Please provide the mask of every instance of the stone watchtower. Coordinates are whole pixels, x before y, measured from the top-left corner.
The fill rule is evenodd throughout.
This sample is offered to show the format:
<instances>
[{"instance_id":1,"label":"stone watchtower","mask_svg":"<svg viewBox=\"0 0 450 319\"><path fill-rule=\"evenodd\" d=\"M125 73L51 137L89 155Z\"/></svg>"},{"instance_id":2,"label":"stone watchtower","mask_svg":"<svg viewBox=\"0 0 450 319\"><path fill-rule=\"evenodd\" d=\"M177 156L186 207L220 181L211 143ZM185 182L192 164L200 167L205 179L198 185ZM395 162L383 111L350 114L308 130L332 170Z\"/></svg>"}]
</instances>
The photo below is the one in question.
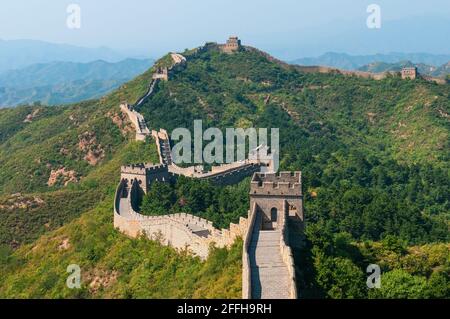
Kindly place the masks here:
<instances>
[{"instance_id":1,"label":"stone watchtower","mask_svg":"<svg viewBox=\"0 0 450 319\"><path fill-rule=\"evenodd\" d=\"M166 165L140 164L136 164L132 165L121 166L121 180L125 181L127 186L130 187L134 181L138 181L139 187L143 193L147 193L147 192L153 181L160 181L165 182L170 180L171 178Z\"/></svg>"},{"instance_id":2,"label":"stone watchtower","mask_svg":"<svg viewBox=\"0 0 450 319\"><path fill-rule=\"evenodd\" d=\"M416 79L418 76L418 72L417 67L406 67L402 69L401 74L402 79Z\"/></svg>"},{"instance_id":3,"label":"stone watchtower","mask_svg":"<svg viewBox=\"0 0 450 319\"><path fill-rule=\"evenodd\" d=\"M169 71L167 67L159 67L156 72L153 74L152 78L155 79L160 79L166 81L168 81L169 73Z\"/></svg>"},{"instance_id":4,"label":"stone watchtower","mask_svg":"<svg viewBox=\"0 0 450 319\"><path fill-rule=\"evenodd\" d=\"M301 171L296 172L280 172L279 174L271 173L255 173L252 178L250 192L250 205L251 209L256 203L256 212L262 214L262 230L276 229L280 213L288 212L289 216L298 219L303 223L303 197L302 192Z\"/></svg>"},{"instance_id":5,"label":"stone watchtower","mask_svg":"<svg viewBox=\"0 0 450 319\"><path fill-rule=\"evenodd\" d=\"M239 51L241 47L241 40L236 36L232 36L231 38L230 36L226 43L222 48L223 52L227 53L231 53Z\"/></svg>"}]
</instances>

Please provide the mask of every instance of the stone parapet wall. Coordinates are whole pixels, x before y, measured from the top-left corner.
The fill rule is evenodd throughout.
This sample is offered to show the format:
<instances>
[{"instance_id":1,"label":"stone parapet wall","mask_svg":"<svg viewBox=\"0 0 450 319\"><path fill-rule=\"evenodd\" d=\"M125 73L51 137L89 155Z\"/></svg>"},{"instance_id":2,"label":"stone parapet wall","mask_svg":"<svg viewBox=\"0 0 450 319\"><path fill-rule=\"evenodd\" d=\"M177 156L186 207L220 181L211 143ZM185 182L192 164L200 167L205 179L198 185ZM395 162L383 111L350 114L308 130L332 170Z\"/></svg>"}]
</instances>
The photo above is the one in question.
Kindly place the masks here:
<instances>
[{"instance_id":1,"label":"stone parapet wall","mask_svg":"<svg viewBox=\"0 0 450 319\"><path fill-rule=\"evenodd\" d=\"M251 183L250 194L263 195L267 195L298 196L302 196L301 172L280 172L279 174L273 173L267 173L255 174L252 179Z\"/></svg>"},{"instance_id":2,"label":"stone parapet wall","mask_svg":"<svg viewBox=\"0 0 450 319\"><path fill-rule=\"evenodd\" d=\"M120 105L120 107L121 111L125 113L128 117L135 129L136 135L135 139L138 141L145 141L147 137L151 134L145 123L145 120L143 116L132 108L132 107L125 103L124 103Z\"/></svg>"},{"instance_id":3,"label":"stone parapet wall","mask_svg":"<svg viewBox=\"0 0 450 319\"><path fill-rule=\"evenodd\" d=\"M253 227L254 227L257 210L256 208L256 204L254 204L249 212L249 217L247 223L247 227L245 231L245 235L243 237L243 243L242 266L242 299L251 299L252 294L251 289L251 281L250 260L248 251L251 239Z\"/></svg>"},{"instance_id":4,"label":"stone parapet wall","mask_svg":"<svg viewBox=\"0 0 450 319\"><path fill-rule=\"evenodd\" d=\"M438 84L444 85L448 83L446 79L442 78L437 78L435 77L422 75L422 78L428 81L437 83Z\"/></svg>"},{"instance_id":5,"label":"stone parapet wall","mask_svg":"<svg viewBox=\"0 0 450 319\"><path fill-rule=\"evenodd\" d=\"M157 130L152 130L151 134L154 139L156 144L159 157L160 164L161 163L163 163L163 157L161 151L161 140L160 142L161 137L160 132L156 131Z\"/></svg>"},{"instance_id":6,"label":"stone parapet wall","mask_svg":"<svg viewBox=\"0 0 450 319\"><path fill-rule=\"evenodd\" d=\"M149 239L158 239L164 244L172 246L178 249L187 249L204 260L208 256L210 244L219 247L229 247L234 243L236 239L244 237L248 227L246 218L241 218L238 224L230 224L230 228L220 230L215 228L211 222L205 219L185 213L171 214L159 216L146 216L137 212L132 203L134 191L138 187L138 183L134 180L128 198L121 198L125 185L125 181L121 181L116 191L114 210L114 227L131 237L137 237L142 234L146 235ZM126 201L126 212L120 212L120 201Z\"/></svg>"},{"instance_id":7,"label":"stone parapet wall","mask_svg":"<svg viewBox=\"0 0 450 319\"><path fill-rule=\"evenodd\" d=\"M240 182L244 178L258 171L261 167L260 165L251 163L253 164L244 164L219 173L211 174L213 173L207 173L197 177L198 178L211 180L213 183L221 185L227 185L234 184Z\"/></svg>"},{"instance_id":8,"label":"stone parapet wall","mask_svg":"<svg viewBox=\"0 0 450 319\"><path fill-rule=\"evenodd\" d=\"M284 211L280 213L278 224L278 228L279 226L281 230L280 245L280 249L283 261L286 265L288 270L289 276L288 281L289 279L289 294L291 299L297 299L298 295L297 296L296 278L295 269L295 265L292 251L289 245L288 238L289 238L288 231L287 222L288 216L288 211L287 202L284 202Z\"/></svg>"},{"instance_id":9,"label":"stone parapet wall","mask_svg":"<svg viewBox=\"0 0 450 319\"><path fill-rule=\"evenodd\" d=\"M178 249L188 249L194 254L204 259L208 256L210 244L214 244L218 248L229 247L234 243L237 238L242 237L242 230L246 228L247 222L246 218L241 218L239 225L231 224L230 229L226 229L218 230L214 228L209 230L209 235L205 237L197 235L189 226L189 221L194 221L199 218L189 214L187 218L179 218L174 215L152 216L145 216L137 214L131 219L123 217L119 214L114 214L114 227L131 237L137 237L141 234L145 234L150 239L159 239L163 244L172 246ZM197 221L196 225L209 227L213 226L207 221Z\"/></svg>"},{"instance_id":10,"label":"stone parapet wall","mask_svg":"<svg viewBox=\"0 0 450 319\"><path fill-rule=\"evenodd\" d=\"M143 164L133 164L129 165L125 165L121 167L121 172L122 174L126 174L145 175L146 173L147 167Z\"/></svg>"}]
</instances>

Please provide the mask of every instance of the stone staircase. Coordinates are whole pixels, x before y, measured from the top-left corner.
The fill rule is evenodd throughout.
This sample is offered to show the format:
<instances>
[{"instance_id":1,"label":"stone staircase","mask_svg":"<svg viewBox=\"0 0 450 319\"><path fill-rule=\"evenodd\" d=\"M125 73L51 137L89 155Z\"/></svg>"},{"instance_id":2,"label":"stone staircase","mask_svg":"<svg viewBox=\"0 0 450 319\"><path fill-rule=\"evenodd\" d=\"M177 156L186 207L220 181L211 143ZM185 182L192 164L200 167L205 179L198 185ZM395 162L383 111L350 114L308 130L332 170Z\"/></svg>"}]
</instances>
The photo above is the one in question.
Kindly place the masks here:
<instances>
[{"instance_id":1,"label":"stone staircase","mask_svg":"<svg viewBox=\"0 0 450 319\"><path fill-rule=\"evenodd\" d=\"M259 226L261 223L261 217L259 213L256 218L254 227L248 250L250 261L251 285L252 299L289 299L289 276L288 269L282 258L280 246L281 232L278 230L261 230Z\"/></svg>"},{"instance_id":2,"label":"stone staircase","mask_svg":"<svg viewBox=\"0 0 450 319\"><path fill-rule=\"evenodd\" d=\"M148 91L138 100L134 106L134 108L139 108L152 94L155 88L156 84L158 80L159 79L152 79L152 81L150 83Z\"/></svg>"},{"instance_id":3,"label":"stone staircase","mask_svg":"<svg viewBox=\"0 0 450 319\"><path fill-rule=\"evenodd\" d=\"M170 165L172 165L172 157L171 153L170 144L169 140L165 139L163 140L161 140L161 152L163 160L163 164Z\"/></svg>"}]
</instances>

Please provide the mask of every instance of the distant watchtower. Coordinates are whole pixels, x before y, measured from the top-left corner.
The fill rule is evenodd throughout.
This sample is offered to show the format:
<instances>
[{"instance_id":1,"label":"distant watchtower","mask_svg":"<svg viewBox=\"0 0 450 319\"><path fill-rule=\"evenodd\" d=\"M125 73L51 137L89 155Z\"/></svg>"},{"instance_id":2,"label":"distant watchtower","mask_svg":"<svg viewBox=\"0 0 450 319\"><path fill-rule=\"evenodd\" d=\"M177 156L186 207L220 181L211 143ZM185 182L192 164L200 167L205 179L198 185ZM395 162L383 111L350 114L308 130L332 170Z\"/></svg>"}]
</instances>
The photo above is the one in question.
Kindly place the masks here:
<instances>
[{"instance_id":1,"label":"distant watchtower","mask_svg":"<svg viewBox=\"0 0 450 319\"><path fill-rule=\"evenodd\" d=\"M402 79L416 79L418 75L417 67L406 67L402 69L401 74Z\"/></svg>"},{"instance_id":2,"label":"distant watchtower","mask_svg":"<svg viewBox=\"0 0 450 319\"><path fill-rule=\"evenodd\" d=\"M239 51L241 47L241 40L239 40L237 36L232 36L231 38L230 36L226 43L222 48L223 52L227 53L231 53Z\"/></svg>"},{"instance_id":3,"label":"distant watchtower","mask_svg":"<svg viewBox=\"0 0 450 319\"><path fill-rule=\"evenodd\" d=\"M163 68L159 68L158 67L157 72L156 71L153 75L153 79L161 79L165 81L168 81L169 73L168 68L166 67Z\"/></svg>"},{"instance_id":4,"label":"distant watchtower","mask_svg":"<svg viewBox=\"0 0 450 319\"><path fill-rule=\"evenodd\" d=\"M267 173L255 173L252 178L250 192L250 208L255 204L257 212L262 213L262 230L276 229L279 214L287 212L292 217L296 217L302 221L304 220L303 215L303 197L302 192L301 171L295 172L280 172L279 174Z\"/></svg>"}]
</instances>

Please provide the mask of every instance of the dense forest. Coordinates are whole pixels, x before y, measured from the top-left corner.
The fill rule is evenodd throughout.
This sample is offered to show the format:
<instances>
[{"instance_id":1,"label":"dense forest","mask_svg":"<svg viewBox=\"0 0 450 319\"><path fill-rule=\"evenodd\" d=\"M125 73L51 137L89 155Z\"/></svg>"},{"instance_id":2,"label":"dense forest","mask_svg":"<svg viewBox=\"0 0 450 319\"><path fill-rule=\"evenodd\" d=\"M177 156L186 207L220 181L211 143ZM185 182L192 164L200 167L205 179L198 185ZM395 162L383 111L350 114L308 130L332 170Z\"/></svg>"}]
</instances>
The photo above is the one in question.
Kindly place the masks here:
<instances>
[{"instance_id":1,"label":"dense forest","mask_svg":"<svg viewBox=\"0 0 450 319\"><path fill-rule=\"evenodd\" d=\"M212 49L204 52L185 51L188 62L184 69L173 74L168 82L159 82L155 93L140 109L152 129L192 128L194 119L202 119L204 127L280 128L280 170L302 170L306 217L303 245L294 251L300 297L306 298L449 298L450 277L449 221L450 213L450 150L449 139L450 87L419 80L412 81L391 77L378 81L335 74L305 74L270 59L255 49L228 55ZM2 248L0 252L0 296L9 297L240 297L240 242L230 250L216 250L206 262L143 239L130 240L112 228L112 198L120 164L143 160L156 161L155 150L148 150L141 144L129 144L127 137L111 119L121 100L134 100L144 92L149 79L150 71L102 99L66 107L42 108L32 124L23 123L23 119L35 109L31 107L0 111L0 165L1 205ZM212 220L217 227L225 227L247 214L249 180L228 187L218 187L206 182L182 178L173 184L154 183L141 205L142 213L154 215L170 212L188 212ZM105 155L96 166L88 165L79 147L80 137L86 131L94 131ZM67 291L64 286L65 264L80 261L89 270L81 292ZM46 184L52 167L61 166L78 172L78 181L67 184L63 180L50 187ZM46 203L9 212L6 207L14 192L25 196L38 197ZM366 289L367 269L368 264L378 264L383 272L381 289ZM67 204L61 217L48 207L53 202ZM35 210L41 221L30 218L28 213ZM74 114L81 114L79 123L73 123ZM48 227L49 215L54 219L54 226ZM70 130L64 130L64 121L72 125ZM68 152L60 152L63 145L69 145ZM68 193L63 201L56 196ZM77 197L85 203L77 207ZM35 230L27 237L28 228Z\"/></svg>"},{"instance_id":2,"label":"dense forest","mask_svg":"<svg viewBox=\"0 0 450 319\"><path fill-rule=\"evenodd\" d=\"M245 217L249 208L249 201L250 177L236 185L230 186L221 186L215 185L207 180L197 180L188 178L181 176L177 181L171 184L160 182L153 183L150 189L143 199L141 207L141 210L144 215L164 215L168 213L186 213L195 215L210 220L216 228L228 228L231 223L238 223L240 217Z\"/></svg>"}]
</instances>

